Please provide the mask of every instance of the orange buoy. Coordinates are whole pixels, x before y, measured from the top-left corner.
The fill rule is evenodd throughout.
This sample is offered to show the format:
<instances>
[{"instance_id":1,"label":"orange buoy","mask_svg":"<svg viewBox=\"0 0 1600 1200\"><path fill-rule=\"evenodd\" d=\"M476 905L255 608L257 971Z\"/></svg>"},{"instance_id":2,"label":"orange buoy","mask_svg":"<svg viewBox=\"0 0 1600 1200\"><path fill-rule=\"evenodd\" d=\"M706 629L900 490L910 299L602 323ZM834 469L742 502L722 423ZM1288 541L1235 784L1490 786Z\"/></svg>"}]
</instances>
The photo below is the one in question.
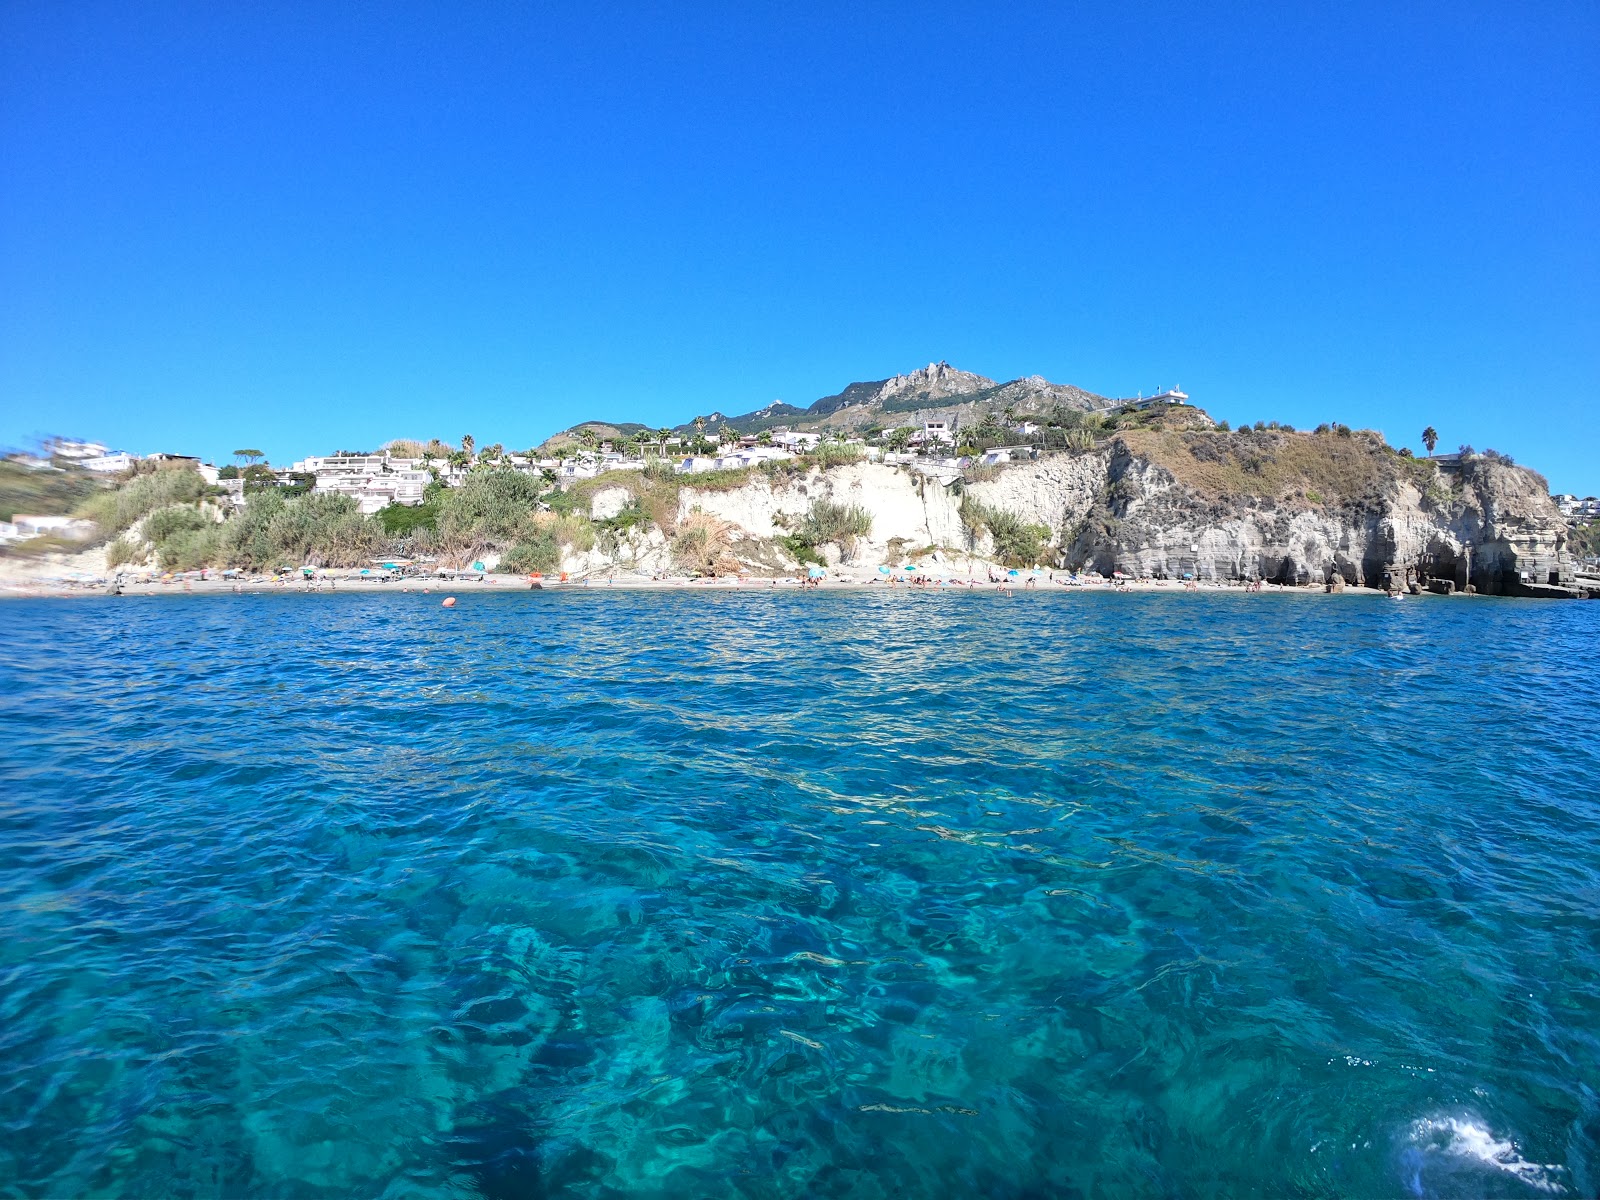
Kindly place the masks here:
<instances>
[{"instance_id":1,"label":"orange buoy","mask_svg":"<svg viewBox=\"0 0 1600 1200\"><path fill-rule=\"evenodd\" d=\"M442 607L451 608L456 605L456 598L452 596L445 598L442 602Z\"/></svg>"}]
</instances>

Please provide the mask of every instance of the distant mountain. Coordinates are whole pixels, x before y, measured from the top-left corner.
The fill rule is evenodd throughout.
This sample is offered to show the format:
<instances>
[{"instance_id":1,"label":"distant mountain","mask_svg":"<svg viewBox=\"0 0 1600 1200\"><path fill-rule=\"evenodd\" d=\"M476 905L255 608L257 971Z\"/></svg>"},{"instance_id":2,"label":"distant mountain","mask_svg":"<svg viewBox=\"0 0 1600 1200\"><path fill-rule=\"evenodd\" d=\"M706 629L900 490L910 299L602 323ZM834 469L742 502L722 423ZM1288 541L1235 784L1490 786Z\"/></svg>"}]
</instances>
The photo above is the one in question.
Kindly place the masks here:
<instances>
[{"instance_id":1,"label":"distant mountain","mask_svg":"<svg viewBox=\"0 0 1600 1200\"><path fill-rule=\"evenodd\" d=\"M821 398L804 409L777 402L759 410L731 417L717 411L700 417L710 429L726 424L743 433L754 433L780 424L796 428L859 428L876 424L888 427L938 419L977 420L990 411L1000 412L1010 406L1017 416L1046 412L1055 407L1084 411L1112 404L1110 399L1070 385L1053 384L1036 375L1003 383L939 362L889 379L853 383L837 394ZM693 431L693 420L677 428L679 432Z\"/></svg>"},{"instance_id":2,"label":"distant mountain","mask_svg":"<svg viewBox=\"0 0 1600 1200\"><path fill-rule=\"evenodd\" d=\"M852 383L837 394L824 397L803 408L775 400L763 408L732 416L715 409L674 427L675 434L693 434L699 421L708 432L729 426L741 434L758 433L781 425L796 429L858 429L871 426L917 425L929 420L972 422L1009 409L1016 418L1046 414L1055 409L1085 411L1112 406L1117 401L1071 385L1052 383L1037 375L1002 383L940 362L888 379ZM579 436L588 427L603 439L643 428L634 422L581 422L553 436L549 442L558 444Z\"/></svg>"}]
</instances>

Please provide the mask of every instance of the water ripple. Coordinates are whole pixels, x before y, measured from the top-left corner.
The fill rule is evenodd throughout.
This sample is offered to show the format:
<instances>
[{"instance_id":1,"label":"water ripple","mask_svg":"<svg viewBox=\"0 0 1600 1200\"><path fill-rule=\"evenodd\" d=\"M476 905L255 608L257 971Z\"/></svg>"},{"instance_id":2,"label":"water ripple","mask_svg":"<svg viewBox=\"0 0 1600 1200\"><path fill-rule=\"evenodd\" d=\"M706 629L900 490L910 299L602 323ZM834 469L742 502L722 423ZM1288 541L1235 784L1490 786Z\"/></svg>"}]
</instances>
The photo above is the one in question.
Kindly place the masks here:
<instances>
[{"instance_id":1,"label":"water ripple","mask_svg":"<svg viewBox=\"0 0 1600 1200\"><path fill-rule=\"evenodd\" d=\"M471 596L449 613L428 596L258 596L7 603L0 762L0 1053L0 1175L8 1195L295 1196L1587 1195L1600 1188L1600 738L1600 606L1264 596L586 595Z\"/></svg>"}]
</instances>

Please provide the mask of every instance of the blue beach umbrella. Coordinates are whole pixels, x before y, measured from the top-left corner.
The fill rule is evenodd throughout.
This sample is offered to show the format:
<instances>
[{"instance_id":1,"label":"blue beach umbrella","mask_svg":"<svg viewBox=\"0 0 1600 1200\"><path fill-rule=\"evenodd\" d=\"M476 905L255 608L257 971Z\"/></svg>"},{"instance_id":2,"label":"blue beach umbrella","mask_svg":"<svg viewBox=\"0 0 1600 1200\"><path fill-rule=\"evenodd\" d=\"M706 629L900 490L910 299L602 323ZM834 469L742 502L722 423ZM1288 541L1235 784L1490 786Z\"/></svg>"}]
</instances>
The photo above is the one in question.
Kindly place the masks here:
<instances>
[{"instance_id":1,"label":"blue beach umbrella","mask_svg":"<svg viewBox=\"0 0 1600 1200\"><path fill-rule=\"evenodd\" d=\"M1020 572L1016 569L1008 569L1008 576L1018 576Z\"/></svg>"},{"instance_id":2,"label":"blue beach umbrella","mask_svg":"<svg viewBox=\"0 0 1600 1200\"><path fill-rule=\"evenodd\" d=\"M891 574L891 568L885 565L880 565L877 569L879 573L886 575Z\"/></svg>"},{"instance_id":3,"label":"blue beach umbrella","mask_svg":"<svg viewBox=\"0 0 1600 1200\"><path fill-rule=\"evenodd\" d=\"M813 566L807 569L809 577L814 578L820 578L826 576L826 569L819 567Z\"/></svg>"}]
</instances>

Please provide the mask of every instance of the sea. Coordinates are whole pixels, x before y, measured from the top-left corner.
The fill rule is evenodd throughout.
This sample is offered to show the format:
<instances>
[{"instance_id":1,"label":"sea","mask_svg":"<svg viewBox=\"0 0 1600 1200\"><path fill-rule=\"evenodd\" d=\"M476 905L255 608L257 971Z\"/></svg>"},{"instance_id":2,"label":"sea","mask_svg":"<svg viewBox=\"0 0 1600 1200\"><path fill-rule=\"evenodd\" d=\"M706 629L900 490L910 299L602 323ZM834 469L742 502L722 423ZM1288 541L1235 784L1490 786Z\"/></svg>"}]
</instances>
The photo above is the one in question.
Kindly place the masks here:
<instances>
[{"instance_id":1,"label":"sea","mask_svg":"<svg viewBox=\"0 0 1600 1200\"><path fill-rule=\"evenodd\" d=\"M453 610L425 593L173 596L0 601L0 1195L66 1197L1539 1197L1600 1192L1600 604L1302 595L577 590L475 595L466 584Z\"/></svg>"}]
</instances>

